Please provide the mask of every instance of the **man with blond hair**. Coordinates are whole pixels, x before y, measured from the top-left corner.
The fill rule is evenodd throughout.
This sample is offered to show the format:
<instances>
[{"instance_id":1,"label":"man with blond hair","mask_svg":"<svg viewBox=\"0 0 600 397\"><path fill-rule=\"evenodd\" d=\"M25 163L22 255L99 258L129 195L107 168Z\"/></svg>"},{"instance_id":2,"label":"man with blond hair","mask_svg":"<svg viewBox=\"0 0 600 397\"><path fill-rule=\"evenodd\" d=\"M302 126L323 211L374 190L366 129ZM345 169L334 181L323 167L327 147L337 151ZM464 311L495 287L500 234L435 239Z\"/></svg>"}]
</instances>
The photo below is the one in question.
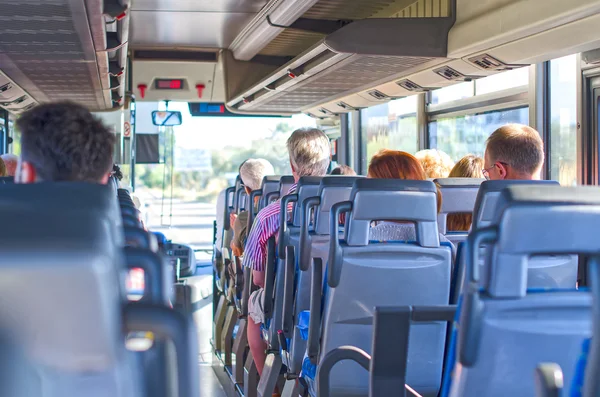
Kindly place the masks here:
<instances>
[{"instance_id":1,"label":"man with blond hair","mask_svg":"<svg viewBox=\"0 0 600 397\"><path fill-rule=\"evenodd\" d=\"M244 254L243 265L252 269L253 281L260 289L252 294L249 300L248 341L259 375L262 372L266 358L266 343L262 340L261 325L265 321L263 308L267 241L278 232L280 223L280 201L278 200L261 210L254 221L247 240ZM320 129L308 128L294 131L286 143L293 175L296 182L303 176L326 176L331 158L331 149L328 137ZM296 184L290 188L289 194L296 190Z\"/></svg>"},{"instance_id":2,"label":"man with blond hair","mask_svg":"<svg viewBox=\"0 0 600 397\"><path fill-rule=\"evenodd\" d=\"M490 180L539 180L542 167L544 160L544 151L543 142L538 132L534 129L528 126L519 124L508 124L495 130L487 140L485 153L483 175Z\"/></svg>"}]
</instances>

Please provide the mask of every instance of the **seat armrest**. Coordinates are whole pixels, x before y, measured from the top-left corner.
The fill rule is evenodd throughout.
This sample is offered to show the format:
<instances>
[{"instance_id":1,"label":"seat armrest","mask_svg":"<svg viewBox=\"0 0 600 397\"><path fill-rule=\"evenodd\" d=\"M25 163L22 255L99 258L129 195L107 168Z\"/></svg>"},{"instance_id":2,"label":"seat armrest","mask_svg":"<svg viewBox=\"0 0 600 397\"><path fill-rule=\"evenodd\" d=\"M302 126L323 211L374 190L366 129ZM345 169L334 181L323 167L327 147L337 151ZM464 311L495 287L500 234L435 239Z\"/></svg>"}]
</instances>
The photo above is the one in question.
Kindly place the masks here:
<instances>
[{"instance_id":1,"label":"seat armrest","mask_svg":"<svg viewBox=\"0 0 600 397\"><path fill-rule=\"evenodd\" d=\"M291 338L292 333L294 312L293 308L294 298L295 273L296 269L295 262L295 247L291 246L286 247L285 267L283 270L285 273L284 285L283 308L282 324L281 329L287 338Z\"/></svg>"},{"instance_id":2,"label":"seat armrest","mask_svg":"<svg viewBox=\"0 0 600 397\"><path fill-rule=\"evenodd\" d=\"M308 357L313 364L317 365L319 350L321 322L321 318L322 284L322 268L323 266L321 258L313 258L311 286L310 309L309 331L307 345L307 351Z\"/></svg>"},{"instance_id":3,"label":"seat armrest","mask_svg":"<svg viewBox=\"0 0 600 397\"><path fill-rule=\"evenodd\" d=\"M371 357L365 351L353 346L342 346L328 352L323 358L319 364L317 375L317 388L319 397L329 397L330 393L330 387L329 383L330 373L334 365L341 361L348 360L354 361L368 371L371 363Z\"/></svg>"},{"instance_id":4,"label":"seat armrest","mask_svg":"<svg viewBox=\"0 0 600 397\"><path fill-rule=\"evenodd\" d=\"M535 371L536 397L560 397L562 394L562 390L564 386L564 381L561 367L555 363L542 363L537 366Z\"/></svg>"}]
</instances>

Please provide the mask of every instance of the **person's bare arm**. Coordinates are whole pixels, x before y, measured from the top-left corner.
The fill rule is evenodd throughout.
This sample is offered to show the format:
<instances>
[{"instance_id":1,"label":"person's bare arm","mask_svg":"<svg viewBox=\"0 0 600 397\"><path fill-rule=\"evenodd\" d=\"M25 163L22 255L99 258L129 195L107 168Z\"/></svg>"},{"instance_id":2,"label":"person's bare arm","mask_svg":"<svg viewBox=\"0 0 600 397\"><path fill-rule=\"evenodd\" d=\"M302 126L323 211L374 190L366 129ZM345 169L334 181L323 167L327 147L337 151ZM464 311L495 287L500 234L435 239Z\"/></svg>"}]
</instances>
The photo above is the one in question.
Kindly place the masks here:
<instances>
[{"instance_id":1,"label":"person's bare arm","mask_svg":"<svg viewBox=\"0 0 600 397\"><path fill-rule=\"evenodd\" d=\"M261 288L264 288L265 282L265 273L266 272L253 270L252 274L253 276L253 283L257 286Z\"/></svg>"}]
</instances>

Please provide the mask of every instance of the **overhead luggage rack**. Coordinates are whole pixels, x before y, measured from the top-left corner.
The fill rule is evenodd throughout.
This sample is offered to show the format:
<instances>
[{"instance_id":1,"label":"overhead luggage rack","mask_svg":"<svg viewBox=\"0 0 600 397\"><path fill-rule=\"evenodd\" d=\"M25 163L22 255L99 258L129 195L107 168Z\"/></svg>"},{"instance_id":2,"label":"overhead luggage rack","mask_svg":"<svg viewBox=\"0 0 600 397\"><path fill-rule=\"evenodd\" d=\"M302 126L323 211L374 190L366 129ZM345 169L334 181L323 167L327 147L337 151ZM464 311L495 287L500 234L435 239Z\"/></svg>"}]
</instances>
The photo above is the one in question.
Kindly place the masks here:
<instances>
[{"instance_id":1,"label":"overhead luggage rack","mask_svg":"<svg viewBox=\"0 0 600 397\"><path fill-rule=\"evenodd\" d=\"M455 5L453 1L449 16L426 18L368 18L341 24L339 29L323 38L316 44L270 74L249 87L238 92L230 92L230 99L227 104L233 110L245 112L268 112L297 113L325 102L335 100L394 78L400 79L410 73L443 61L447 55L448 32L455 22ZM229 64L225 69L229 77L236 72L237 61L230 57L225 57L225 61Z\"/></svg>"}]
</instances>

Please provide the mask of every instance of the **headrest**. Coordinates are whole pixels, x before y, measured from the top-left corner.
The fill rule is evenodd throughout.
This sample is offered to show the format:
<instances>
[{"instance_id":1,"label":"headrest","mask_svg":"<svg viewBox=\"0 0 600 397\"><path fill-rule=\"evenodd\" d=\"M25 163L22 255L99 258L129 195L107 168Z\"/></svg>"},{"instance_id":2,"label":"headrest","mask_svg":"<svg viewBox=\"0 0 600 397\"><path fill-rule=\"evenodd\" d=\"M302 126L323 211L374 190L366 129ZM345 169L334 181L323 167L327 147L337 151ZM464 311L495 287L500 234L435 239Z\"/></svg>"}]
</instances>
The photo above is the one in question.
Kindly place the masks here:
<instances>
[{"instance_id":1,"label":"headrest","mask_svg":"<svg viewBox=\"0 0 600 397\"><path fill-rule=\"evenodd\" d=\"M430 181L424 181L389 179L374 179L362 178L355 181L350 198L352 208L347 223L346 238L348 245L367 245L369 240L369 232L371 221L382 220L394 220L415 222L417 231L417 241L421 246L434 247L439 247L439 238L437 226L437 190L435 184Z\"/></svg>"},{"instance_id":2,"label":"headrest","mask_svg":"<svg viewBox=\"0 0 600 397\"><path fill-rule=\"evenodd\" d=\"M260 200L260 209L264 208L264 207L269 204L266 200L270 199L270 195L275 192L279 192L280 188L280 184L281 176L264 176L262 184L262 196Z\"/></svg>"},{"instance_id":3,"label":"headrest","mask_svg":"<svg viewBox=\"0 0 600 397\"><path fill-rule=\"evenodd\" d=\"M315 233L325 235L330 233L329 225L330 213L332 206L336 203L349 200L351 192L355 182L359 179L364 179L364 176L327 176L322 179L319 189L318 195L320 198L320 203L315 218Z\"/></svg>"},{"instance_id":4,"label":"headrest","mask_svg":"<svg viewBox=\"0 0 600 397\"><path fill-rule=\"evenodd\" d=\"M491 270L487 286L492 295L507 297L525 295L527 286L527 271L529 258L533 255L544 254L596 254L598 250L598 235L600 235L600 188L588 186L574 187L565 187L544 185L528 186L521 185L510 187L502 191L497 203L494 223L497 227L496 241L492 248Z\"/></svg>"},{"instance_id":5,"label":"headrest","mask_svg":"<svg viewBox=\"0 0 600 397\"><path fill-rule=\"evenodd\" d=\"M122 221L119 203L112 189L107 185L79 182L43 182L31 184L9 184L4 186L0 198L0 207L12 208L16 211L26 210L30 211L34 210L61 213L64 218L76 218L87 212L98 213L110 220L114 230L113 235L116 244L121 246L125 243L122 228Z\"/></svg>"},{"instance_id":6,"label":"headrest","mask_svg":"<svg viewBox=\"0 0 600 397\"><path fill-rule=\"evenodd\" d=\"M295 180L293 176L282 176L280 180L279 190L280 192L280 197L282 197L288 194L289 190L291 187L295 182Z\"/></svg>"},{"instance_id":7,"label":"headrest","mask_svg":"<svg viewBox=\"0 0 600 397\"><path fill-rule=\"evenodd\" d=\"M240 184L236 186L236 190L235 192L233 206L234 210L238 211L246 209L246 199L248 195L247 194L244 186Z\"/></svg>"},{"instance_id":8,"label":"headrest","mask_svg":"<svg viewBox=\"0 0 600 397\"><path fill-rule=\"evenodd\" d=\"M298 201L294 208L293 226L300 227L302 220L302 212L301 203L306 199L317 195L319 190L320 184L323 178L322 176L304 176L299 179L297 186Z\"/></svg>"},{"instance_id":9,"label":"headrest","mask_svg":"<svg viewBox=\"0 0 600 397\"><path fill-rule=\"evenodd\" d=\"M486 179L470 178L441 178L434 181L439 186L442 196L442 204L440 213L438 217L438 224L440 231L444 234L448 233L447 226L447 215L454 213L471 213L473 212L478 191L481 184Z\"/></svg>"},{"instance_id":10,"label":"headrest","mask_svg":"<svg viewBox=\"0 0 600 397\"><path fill-rule=\"evenodd\" d=\"M29 210L22 207L9 209L0 205L0 216L6 226L0 230L0 328L10 334L20 345L25 347L27 355L46 367L60 371L79 372L86 370L90 372L101 371L114 366L116 361L122 359L121 308L124 298L119 271L124 267L122 250L114 245L111 235L109 221L99 213L81 211L77 217L67 216L66 212Z\"/></svg>"},{"instance_id":11,"label":"headrest","mask_svg":"<svg viewBox=\"0 0 600 397\"><path fill-rule=\"evenodd\" d=\"M262 181L263 186L268 183L274 183L278 185L282 177L279 175L268 175L263 178L263 183Z\"/></svg>"},{"instance_id":12,"label":"headrest","mask_svg":"<svg viewBox=\"0 0 600 397\"><path fill-rule=\"evenodd\" d=\"M555 186L559 185L557 181L537 180L494 180L492 181L484 181L481 185L475 202L475 206L473 212L473 219L472 230L489 226L493 224L496 203L501 191L510 186L529 185L553 185Z\"/></svg>"},{"instance_id":13,"label":"headrest","mask_svg":"<svg viewBox=\"0 0 600 397\"><path fill-rule=\"evenodd\" d=\"M5 177L0 177L0 184L10 184L14 183L14 177L12 176L7 176Z\"/></svg>"}]
</instances>

